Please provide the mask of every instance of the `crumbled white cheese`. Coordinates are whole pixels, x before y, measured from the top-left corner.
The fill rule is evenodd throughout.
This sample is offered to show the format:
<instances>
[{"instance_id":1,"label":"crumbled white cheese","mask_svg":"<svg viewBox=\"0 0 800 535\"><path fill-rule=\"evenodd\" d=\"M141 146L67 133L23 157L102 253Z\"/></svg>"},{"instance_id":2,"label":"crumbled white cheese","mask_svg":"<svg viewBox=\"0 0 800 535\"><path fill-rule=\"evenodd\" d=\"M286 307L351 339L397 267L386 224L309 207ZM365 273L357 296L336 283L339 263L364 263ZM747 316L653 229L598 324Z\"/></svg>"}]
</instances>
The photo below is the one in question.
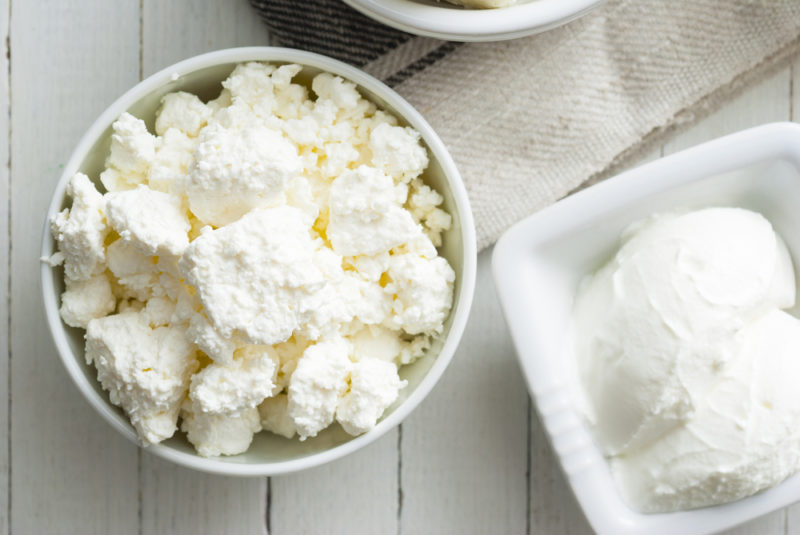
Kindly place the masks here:
<instances>
[{"instance_id":1,"label":"crumbled white cheese","mask_svg":"<svg viewBox=\"0 0 800 535\"><path fill-rule=\"evenodd\" d=\"M193 376L189 394L195 409L202 412L221 413L235 412L247 408L255 407L267 397L273 395L279 362L279 358L273 347L248 345L238 349L231 363L226 365L215 363L209 365Z\"/></svg>"},{"instance_id":2,"label":"crumbled white cheese","mask_svg":"<svg viewBox=\"0 0 800 535\"><path fill-rule=\"evenodd\" d=\"M422 356L441 329L452 302L454 272L436 250L451 222L440 194L422 182L428 157L419 134L363 98L353 83L326 73L316 75L309 86L293 81L303 68L297 65L274 66L255 62L238 65L224 83L219 97L206 103L185 91L166 95L155 117L155 137L141 120L125 113L114 123L110 154L100 178L108 193L101 195L85 175L77 174L67 188L74 204L53 218L51 228L59 249L47 262L54 267L64 263L66 286L60 311L66 324L87 328L87 356L112 401L124 409L145 444L157 442L173 434L177 420L201 456L234 455L247 450L255 433L262 429L290 438L309 439L337 420L349 434L360 434L372 428L404 387L397 368Z\"/></svg>"},{"instance_id":3,"label":"crumbled white cheese","mask_svg":"<svg viewBox=\"0 0 800 535\"><path fill-rule=\"evenodd\" d=\"M300 358L292 375L288 390L288 412L296 427L301 440L316 436L318 432L327 427L333 422L339 397L347 390L348 384L347 380L352 364L349 358L350 346L348 342L340 337L317 343L308 347Z\"/></svg>"},{"instance_id":4,"label":"crumbled white cheese","mask_svg":"<svg viewBox=\"0 0 800 535\"><path fill-rule=\"evenodd\" d=\"M195 150L193 163L187 176L186 189L192 213L205 223L216 226L229 224L254 208L274 206L283 201L283 191L286 183L300 173L302 165L297 155L297 149L278 132L262 126L250 126L240 129L231 129L213 124L202 131L200 143Z\"/></svg>"},{"instance_id":5,"label":"crumbled white cheese","mask_svg":"<svg viewBox=\"0 0 800 535\"><path fill-rule=\"evenodd\" d=\"M158 283L159 277L157 266L154 258L146 256L129 242L119 239L108 245L106 252L106 258L109 270L113 274L120 289L118 296L124 298L135 298L141 301L145 301L153 295L153 288Z\"/></svg>"},{"instance_id":6,"label":"crumbled white cheese","mask_svg":"<svg viewBox=\"0 0 800 535\"><path fill-rule=\"evenodd\" d=\"M73 281L67 280L66 289L61 298L60 315L65 323L73 327L87 328L89 321L106 316L116 308L116 299L113 295L111 285L105 273L98 273L83 281Z\"/></svg>"},{"instance_id":7,"label":"crumbled white cheese","mask_svg":"<svg viewBox=\"0 0 800 535\"><path fill-rule=\"evenodd\" d=\"M258 408L261 419L261 425L263 429L290 439L294 437L297 433L296 427L288 412L288 394L279 394L272 397L268 397L260 404Z\"/></svg>"},{"instance_id":8,"label":"crumbled white cheese","mask_svg":"<svg viewBox=\"0 0 800 535\"><path fill-rule=\"evenodd\" d=\"M397 337L396 332L384 327L377 325L369 325L364 327L351 336L350 339L353 345L353 356L354 360L359 361L367 359L377 359L392 362L400 355L404 348L405 344L401 339Z\"/></svg>"},{"instance_id":9,"label":"crumbled white cheese","mask_svg":"<svg viewBox=\"0 0 800 535\"><path fill-rule=\"evenodd\" d=\"M190 244L180 262L180 268L186 279L196 290L212 325L224 339L238 334L249 343L270 345L286 340L311 314L315 305L314 294L326 286L325 278L314 261L321 244L312 239L302 212L294 208L284 206L271 209L258 209L252 211L234 223L203 234Z\"/></svg>"},{"instance_id":10,"label":"crumbled white cheese","mask_svg":"<svg viewBox=\"0 0 800 535\"><path fill-rule=\"evenodd\" d=\"M312 83L312 89L317 94L320 99L332 101L335 106L342 110L349 110L358 107L362 99L355 86L352 82L348 82L339 77L327 73L323 73L316 76Z\"/></svg>"},{"instance_id":11,"label":"crumbled white cheese","mask_svg":"<svg viewBox=\"0 0 800 535\"><path fill-rule=\"evenodd\" d=\"M353 364L350 382L350 390L339 400L336 411L336 419L349 434L356 435L364 433L373 427L386 409L397 399L399 391L407 385L407 381L400 380L397 371L397 366L391 362L374 358L366 358Z\"/></svg>"},{"instance_id":12,"label":"crumbled white cheese","mask_svg":"<svg viewBox=\"0 0 800 535\"><path fill-rule=\"evenodd\" d=\"M100 179L107 191L115 191L131 189L146 181L148 172L155 156L156 138L148 132L144 122L125 111L113 125L110 154L106 162L107 169L101 174Z\"/></svg>"},{"instance_id":13,"label":"crumbled white cheese","mask_svg":"<svg viewBox=\"0 0 800 535\"><path fill-rule=\"evenodd\" d=\"M98 378L104 389L108 390L111 402L123 408L145 444L154 444L172 436L175 429L181 402L189 386L190 378L196 367L194 346L186 339L184 330L178 327L160 327L153 330L139 313L128 312L91 320L88 325L86 336L86 364L94 364L98 371Z\"/></svg>"},{"instance_id":14,"label":"crumbled white cheese","mask_svg":"<svg viewBox=\"0 0 800 535\"><path fill-rule=\"evenodd\" d=\"M406 253L390 257L388 275L391 280L387 287L392 289L397 297L393 303L393 315L388 325L401 328L408 334L435 333L441 332L444 321L447 317L452 302L455 273L445 259L441 257L426 258L413 253Z\"/></svg>"},{"instance_id":15,"label":"crumbled white cheese","mask_svg":"<svg viewBox=\"0 0 800 535\"><path fill-rule=\"evenodd\" d=\"M105 259L104 241L108 231L105 221L105 200L85 174L77 173L72 177L67 186L67 195L73 199L72 207L63 210L51 220L51 231L57 242L59 251L63 255L66 278L75 281L86 280L94 274L103 271Z\"/></svg>"},{"instance_id":16,"label":"crumbled white cheese","mask_svg":"<svg viewBox=\"0 0 800 535\"><path fill-rule=\"evenodd\" d=\"M408 200L408 207L415 221L423 224L427 235L436 246L440 246L442 242L441 236L444 231L449 230L452 224L452 217L446 212L438 207L443 203L443 199L442 195L423 183L418 178L411 182L412 190Z\"/></svg>"},{"instance_id":17,"label":"crumbled white cheese","mask_svg":"<svg viewBox=\"0 0 800 535\"><path fill-rule=\"evenodd\" d=\"M225 455L234 455L245 452L251 444L254 434L261 430L260 417L258 409L254 408L245 409L235 413L204 413L196 410L190 401L186 400L183 405L181 430L185 432L189 441L194 445L200 455L206 457Z\"/></svg>"},{"instance_id":18,"label":"crumbled white cheese","mask_svg":"<svg viewBox=\"0 0 800 535\"><path fill-rule=\"evenodd\" d=\"M421 229L414 221L410 213L397 202L394 184L390 177L375 168L362 166L354 170L346 172L333 181L330 191L330 220L327 233L335 251L343 256L373 255L387 251L406 242L421 233Z\"/></svg>"},{"instance_id":19,"label":"crumbled white cheese","mask_svg":"<svg viewBox=\"0 0 800 535\"><path fill-rule=\"evenodd\" d=\"M231 364L233 361L233 355L236 348L235 342L231 339L222 337L202 314L194 313L191 317L187 335L193 343L210 358L217 363L222 364Z\"/></svg>"},{"instance_id":20,"label":"crumbled white cheese","mask_svg":"<svg viewBox=\"0 0 800 535\"><path fill-rule=\"evenodd\" d=\"M163 97L161 107L157 115L155 126L156 133L160 136L164 136L170 128L174 128L191 137L196 137L202 128L206 125L212 114L211 110L195 95L183 91L171 93Z\"/></svg>"},{"instance_id":21,"label":"crumbled white cheese","mask_svg":"<svg viewBox=\"0 0 800 535\"><path fill-rule=\"evenodd\" d=\"M148 300L144 308L144 316L152 327L166 326L173 321L173 317L176 311L176 304L166 296L155 296Z\"/></svg>"},{"instance_id":22,"label":"crumbled white cheese","mask_svg":"<svg viewBox=\"0 0 800 535\"><path fill-rule=\"evenodd\" d=\"M190 228L186 213L182 210L180 200L163 192L155 191L144 185L140 185L135 189L107 194L107 210L109 222L122 239L130 242L145 254L152 255L165 255L180 256L188 244L188 232Z\"/></svg>"},{"instance_id":23,"label":"crumbled white cheese","mask_svg":"<svg viewBox=\"0 0 800 535\"><path fill-rule=\"evenodd\" d=\"M419 176L428 164L427 152L420 143L420 134L411 128L407 127L394 126L384 123L374 128L370 135L369 145L372 152L372 162L375 167L383 171L399 181L406 182Z\"/></svg>"},{"instance_id":24,"label":"crumbled white cheese","mask_svg":"<svg viewBox=\"0 0 800 535\"><path fill-rule=\"evenodd\" d=\"M196 139L175 128L170 128L159 138L154 160L149 170L147 180L151 189L167 193L180 198L185 197L185 176L193 160L194 151L197 143Z\"/></svg>"}]
</instances>

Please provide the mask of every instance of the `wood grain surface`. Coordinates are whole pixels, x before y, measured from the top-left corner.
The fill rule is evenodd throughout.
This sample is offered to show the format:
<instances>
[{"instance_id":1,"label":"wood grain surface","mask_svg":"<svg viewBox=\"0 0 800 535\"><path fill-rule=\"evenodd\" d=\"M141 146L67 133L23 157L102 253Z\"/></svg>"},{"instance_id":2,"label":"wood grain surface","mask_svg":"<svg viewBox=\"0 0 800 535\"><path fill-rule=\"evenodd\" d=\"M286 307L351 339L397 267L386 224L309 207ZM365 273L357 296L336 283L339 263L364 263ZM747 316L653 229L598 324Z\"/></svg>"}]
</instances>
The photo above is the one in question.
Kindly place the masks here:
<instances>
[{"instance_id":1,"label":"wood grain surface","mask_svg":"<svg viewBox=\"0 0 800 535\"><path fill-rule=\"evenodd\" d=\"M530 403L496 297L490 271L490 250L479 255L478 287L464 341L440 383L402 425L368 447L341 460L302 473L270 478L241 479L207 475L181 468L143 452L116 433L83 400L59 362L48 333L40 300L38 254L45 210L60 171L83 132L107 105L141 78L185 57L225 47L268 44L267 31L244 0L84 0L79 2L0 0L0 32L4 36L0 61L0 189L8 195L0 207L0 303L0 336L9 350L0 363L0 428L7 429L6 440L0 440L0 534L329 534L525 534L580 535L591 531L564 481ZM776 73L639 161L648 160L742 128L776 120L793 120L800 105L800 64ZM739 535L774 535L800 532L800 505L755 520L728 533Z\"/></svg>"}]
</instances>

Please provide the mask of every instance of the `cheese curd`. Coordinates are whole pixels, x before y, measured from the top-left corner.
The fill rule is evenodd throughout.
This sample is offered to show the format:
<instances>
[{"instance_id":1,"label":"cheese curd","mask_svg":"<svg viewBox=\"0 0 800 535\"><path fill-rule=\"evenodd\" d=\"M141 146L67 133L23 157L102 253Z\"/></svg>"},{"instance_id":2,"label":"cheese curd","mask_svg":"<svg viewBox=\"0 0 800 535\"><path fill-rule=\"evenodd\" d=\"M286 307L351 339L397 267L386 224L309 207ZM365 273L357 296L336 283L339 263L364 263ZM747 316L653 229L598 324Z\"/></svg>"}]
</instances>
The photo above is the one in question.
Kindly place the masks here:
<instances>
[{"instance_id":1,"label":"cheese curd","mask_svg":"<svg viewBox=\"0 0 800 535\"><path fill-rule=\"evenodd\" d=\"M349 435L370 431L407 385L398 369L422 356L442 330L452 304L455 273L436 249L452 222L441 194L423 183L428 156L419 134L362 97L353 83L327 73L315 75L309 86L293 82L302 66L249 63L235 67L218 98L207 103L184 91L165 95L155 118L155 134L149 132L143 120L124 112L115 123L105 170L98 177L106 192L101 194L86 175L76 174L66 188L73 204L50 221L59 251L46 262L64 265L65 285L60 314L67 325L86 329L86 357L112 402L124 409L145 445L166 440L180 427L201 456L234 455L246 451L256 433L263 430L287 438L311 439L337 421Z\"/></svg>"}]
</instances>

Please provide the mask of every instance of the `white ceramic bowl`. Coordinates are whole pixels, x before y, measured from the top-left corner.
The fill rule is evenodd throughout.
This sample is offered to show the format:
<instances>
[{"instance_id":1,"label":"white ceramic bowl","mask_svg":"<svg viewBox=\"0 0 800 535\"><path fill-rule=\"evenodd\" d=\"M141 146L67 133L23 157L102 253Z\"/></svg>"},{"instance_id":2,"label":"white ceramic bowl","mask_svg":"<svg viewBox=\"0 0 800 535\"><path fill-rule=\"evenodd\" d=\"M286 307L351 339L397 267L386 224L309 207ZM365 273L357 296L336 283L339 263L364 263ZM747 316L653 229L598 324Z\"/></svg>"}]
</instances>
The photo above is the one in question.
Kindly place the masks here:
<instances>
[{"instance_id":1,"label":"white ceramic bowl","mask_svg":"<svg viewBox=\"0 0 800 535\"><path fill-rule=\"evenodd\" d=\"M213 473L250 476L286 473L325 463L365 446L399 423L420 403L440 377L453 356L464 329L473 295L476 269L476 244L473 220L466 191L457 169L442 142L421 115L390 88L359 70L338 61L316 54L290 49L263 47L251 47L217 51L180 62L157 73L136 85L105 110L79 142L56 187L46 219L70 204L65 197L65 184L76 171L84 172L97 183L110 145L111 124L125 110L146 120L152 132L155 112L164 94L184 89L207 99L220 94L221 84L237 63L248 61L266 61L276 63L298 63L306 67L298 78L309 83L312 75L322 71L332 72L356 83L363 95L419 131L429 151L431 163L422 177L445 197L444 206L453 217L453 228L445 234L440 254L446 257L456 272L454 304L443 334L427 354L413 364L401 368L400 375L410 383L374 429L358 437L351 437L335 424L314 438L301 442L264 432L258 434L247 452L236 456L213 458L201 458L180 432L170 439L146 450L184 466ZM138 443L137 435L122 411L110 403L107 394L99 385L94 367L87 366L84 359L83 330L68 327L61 321L58 311L63 284L63 271L43 263L41 270L43 297L47 319L58 352L70 376L91 405L116 429L132 441ZM48 256L54 252L55 244L45 223L41 255Z\"/></svg>"},{"instance_id":2,"label":"white ceramic bowl","mask_svg":"<svg viewBox=\"0 0 800 535\"><path fill-rule=\"evenodd\" d=\"M679 208L693 209L711 206L737 206L763 213L785 240L797 267L800 261L800 125L779 122L730 135L653 162L581 191L518 223L499 240L493 255L494 277L526 381L555 452L576 497L593 528L601 535L649 534L654 535L697 535L719 531L788 505L800 499L800 474L794 475L776 487L730 504L668 514L641 514L629 508L621 498L608 467L576 405L577 377L567 368L572 356L568 347L570 314L578 282L583 276L597 269L617 251L622 230L629 224L654 213Z\"/></svg>"},{"instance_id":3,"label":"white ceramic bowl","mask_svg":"<svg viewBox=\"0 0 800 535\"><path fill-rule=\"evenodd\" d=\"M403 31L419 35L454 41L496 41L512 39L535 34L567 23L587 13L605 0L521 0L516 4L505 8L489 9L467 9L439 0L344 0L347 4L373 19Z\"/></svg>"}]
</instances>

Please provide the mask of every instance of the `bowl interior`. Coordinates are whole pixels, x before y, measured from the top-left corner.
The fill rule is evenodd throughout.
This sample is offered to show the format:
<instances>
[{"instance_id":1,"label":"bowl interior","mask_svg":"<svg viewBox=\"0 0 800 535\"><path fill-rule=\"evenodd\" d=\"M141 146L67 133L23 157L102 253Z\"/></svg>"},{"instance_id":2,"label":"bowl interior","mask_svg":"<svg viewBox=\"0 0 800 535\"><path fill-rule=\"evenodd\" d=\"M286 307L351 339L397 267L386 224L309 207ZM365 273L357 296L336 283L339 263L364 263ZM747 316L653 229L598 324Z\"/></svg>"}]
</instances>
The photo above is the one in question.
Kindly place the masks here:
<instances>
[{"instance_id":1,"label":"bowl interior","mask_svg":"<svg viewBox=\"0 0 800 535\"><path fill-rule=\"evenodd\" d=\"M501 240L494 257L495 278L525 376L553 446L581 507L598 533L701 534L723 529L800 499L800 473L767 491L729 504L679 513L643 515L629 508L618 491L607 464L581 415L582 393L574 366L571 344L571 312L579 281L608 261L618 249L621 232L628 224L658 212L719 206L743 207L763 214L785 240L797 270L800 265L800 151L800 127L791 130L794 141L794 155L773 146L771 153L751 158L744 142L739 156L749 162L737 166L737 147L717 144L704 153L701 147L694 149L695 161L687 155L652 163L580 193L518 225ZM692 164L703 160L715 162L708 168L729 169L713 171ZM797 316L800 306L790 311Z\"/></svg>"},{"instance_id":2,"label":"bowl interior","mask_svg":"<svg viewBox=\"0 0 800 535\"><path fill-rule=\"evenodd\" d=\"M453 216L453 227L444 234L440 254L448 260L456 273L453 308L445 324L443 333L423 357L414 363L400 368L400 376L408 381L408 386L402 390L398 399L385 413L382 420L386 419L407 399L414 393L435 362L451 330L457 306L462 302L470 262L465 260L464 219L450 186L450 180L461 180L456 176L448 177L439 159L440 154L433 153L429 137L415 118L409 121L377 94L359 86L363 95L383 109L392 112L402 121L418 129L429 149L430 165L423 175L424 181L444 196L444 208ZM282 462L311 456L354 440L338 424L334 424L314 438L301 442L295 438L290 440L267 432L258 433L248 451L242 454L214 459L226 463L260 464ZM205 101L217 97L222 88L221 84L240 60L219 64L185 73L175 79L166 78L167 82L138 99L125 109L135 116L144 119L150 130L154 132L155 113L163 96L171 92L182 90L196 94ZM68 165L55 194L62 197L58 210L70 205L63 192L66 179L77 171L87 174L103 192L99 180L110 146L111 124L116 117L111 117L103 130L85 154L72 168ZM111 405L107 394L96 380L96 369L85 364L83 330L68 327L61 322L53 328L65 330L70 355L65 358L74 359L94 390L108 405L115 420L128 431L126 435L132 438L135 434L122 410ZM197 457L194 448L179 430L175 436L153 449L163 452L166 447L189 457ZM62 268L47 269L55 293L44 298L54 300L57 309L60 295L64 288ZM311 78L323 69L306 65L296 80L310 87ZM55 243L49 238L50 251L55 250ZM466 225L471 227L471 218L467 215ZM175 460L181 461L181 456L170 455ZM466 294L472 293L468 282ZM270 61L280 65L286 61ZM257 57L253 60L269 61Z\"/></svg>"}]
</instances>

